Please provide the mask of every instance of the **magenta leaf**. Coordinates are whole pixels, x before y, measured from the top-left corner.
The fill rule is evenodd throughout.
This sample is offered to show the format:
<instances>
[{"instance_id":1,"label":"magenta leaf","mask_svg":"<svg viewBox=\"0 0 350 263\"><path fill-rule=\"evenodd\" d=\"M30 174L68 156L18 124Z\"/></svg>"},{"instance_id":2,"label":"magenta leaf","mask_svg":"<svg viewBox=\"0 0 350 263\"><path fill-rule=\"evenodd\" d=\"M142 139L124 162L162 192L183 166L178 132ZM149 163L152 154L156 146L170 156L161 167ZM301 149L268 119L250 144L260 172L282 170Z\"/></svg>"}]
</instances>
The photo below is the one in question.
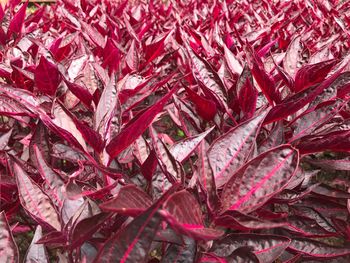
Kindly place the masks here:
<instances>
[{"instance_id":1,"label":"magenta leaf","mask_svg":"<svg viewBox=\"0 0 350 263\"><path fill-rule=\"evenodd\" d=\"M188 158L204 139L214 128L214 126L206 131L200 134L190 137L178 142L170 148L170 152L177 161L182 162Z\"/></svg>"},{"instance_id":2,"label":"magenta leaf","mask_svg":"<svg viewBox=\"0 0 350 263\"><path fill-rule=\"evenodd\" d=\"M301 38L300 36L296 36L291 42L288 47L286 54L283 61L283 66L286 72L293 78L294 78L296 73L298 69L298 64L302 59L303 45L301 42Z\"/></svg>"},{"instance_id":3,"label":"magenta leaf","mask_svg":"<svg viewBox=\"0 0 350 263\"><path fill-rule=\"evenodd\" d=\"M121 229L115 234L110 237L103 245L95 259L94 262L134 262L142 262L147 259L149 250L158 230L162 220L158 212L160 207L164 201L178 186L174 186L168 191L154 204L144 212L138 216L129 224Z\"/></svg>"},{"instance_id":4,"label":"magenta leaf","mask_svg":"<svg viewBox=\"0 0 350 263\"><path fill-rule=\"evenodd\" d=\"M330 61L326 61L315 64L307 65L304 66L298 70L295 76L295 85L294 90L297 92L308 88L323 81L331 69L336 63L336 61L334 60L328 60Z\"/></svg>"},{"instance_id":5,"label":"magenta leaf","mask_svg":"<svg viewBox=\"0 0 350 263\"><path fill-rule=\"evenodd\" d=\"M125 149L133 142L143 133L152 122L158 113L160 113L167 102L176 91L178 87L174 87L172 90L156 103L152 106L139 115L135 117L133 121L126 127L115 137L113 138L107 146L106 149L111 158L115 157Z\"/></svg>"},{"instance_id":6,"label":"magenta leaf","mask_svg":"<svg viewBox=\"0 0 350 263\"><path fill-rule=\"evenodd\" d=\"M64 198L62 190L63 190L64 182L60 176L60 175L55 172L47 163L43 156L42 152L41 151L36 144L32 147L34 148L34 153L38 171L48 187L47 191L50 195L55 203L60 207L64 204L63 203Z\"/></svg>"},{"instance_id":7,"label":"magenta leaf","mask_svg":"<svg viewBox=\"0 0 350 263\"><path fill-rule=\"evenodd\" d=\"M186 46L193 66L193 74L197 81L204 85L211 93L214 97L219 106L223 109L225 109L227 101L227 93L225 89L224 85L218 75L213 69L208 62L196 54L190 47Z\"/></svg>"},{"instance_id":8,"label":"magenta leaf","mask_svg":"<svg viewBox=\"0 0 350 263\"><path fill-rule=\"evenodd\" d=\"M55 95L56 91L61 80L61 76L58 70L57 66L48 61L44 56L41 56L38 66L36 67L34 77L35 75L35 84L39 91L52 96Z\"/></svg>"},{"instance_id":9,"label":"magenta leaf","mask_svg":"<svg viewBox=\"0 0 350 263\"><path fill-rule=\"evenodd\" d=\"M209 99L207 99L199 95L195 92L190 89L185 87L186 91L187 92L190 99L194 104L196 108L196 110L200 117L207 121L212 121L215 116L217 112L217 108L215 102Z\"/></svg>"},{"instance_id":10,"label":"magenta leaf","mask_svg":"<svg viewBox=\"0 0 350 263\"><path fill-rule=\"evenodd\" d=\"M265 203L274 195L281 191L284 188L295 173L299 162L299 156L298 151L288 145L283 145L267 152L263 153L250 161L236 172L232 174L232 176L225 186L221 195L222 205L222 211L231 210L235 210L246 213L252 212Z\"/></svg>"},{"instance_id":11,"label":"magenta leaf","mask_svg":"<svg viewBox=\"0 0 350 263\"><path fill-rule=\"evenodd\" d=\"M101 209L106 211L110 211L125 215L132 216L137 216L143 212L147 209L152 205L152 200L143 190L139 188L134 185L128 185L121 188L118 193L117 196L101 204L100 205Z\"/></svg>"},{"instance_id":12,"label":"magenta leaf","mask_svg":"<svg viewBox=\"0 0 350 263\"><path fill-rule=\"evenodd\" d=\"M208 150L208 157L214 176L217 187L222 187L229 179L232 174L249 158L254 145L255 139L259 131L262 122L265 116L263 113L233 128L225 134L215 140Z\"/></svg>"},{"instance_id":13,"label":"magenta leaf","mask_svg":"<svg viewBox=\"0 0 350 263\"><path fill-rule=\"evenodd\" d=\"M0 211L0 224L1 228L0 235L0 258L1 262L19 262L19 254L17 246L15 242L9 225L4 211Z\"/></svg>"},{"instance_id":14,"label":"magenta leaf","mask_svg":"<svg viewBox=\"0 0 350 263\"><path fill-rule=\"evenodd\" d=\"M212 210L216 210L218 207L218 199L214 176L211 168L207 154L208 144L204 141L202 141L199 147L198 154L198 159L196 163L197 167L196 176L197 174L199 184L200 186L203 190L206 195L208 207Z\"/></svg>"},{"instance_id":15,"label":"magenta leaf","mask_svg":"<svg viewBox=\"0 0 350 263\"><path fill-rule=\"evenodd\" d=\"M141 171L144 177L149 181L151 181L153 175L156 170L158 161L157 156L154 150L152 150L145 161L143 163L141 167Z\"/></svg>"},{"instance_id":16,"label":"magenta leaf","mask_svg":"<svg viewBox=\"0 0 350 263\"><path fill-rule=\"evenodd\" d=\"M178 231L192 237L196 239L208 240L215 239L221 236L223 233L222 231L205 227L203 223L203 216L199 204L193 196L186 190L182 190L170 196L163 206L162 214L172 227Z\"/></svg>"},{"instance_id":17,"label":"magenta leaf","mask_svg":"<svg viewBox=\"0 0 350 263\"><path fill-rule=\"evenodd\" d=\"M46 226L49 226L54 229L59 230L61 229L61 224L59 220L57 212L50 199L40 188L18 164L14 162L13 165L17 183L19 194L21 204L26 211L31 215L33 219Z\"/></svg>"},{"instance_id":18,"label":"magenta leaf","mask_svg":"<svg viewBox=\"0 0 350 263\"><path fill-rule=\"evenodd\" d=\"M135 42L135 40L134 39L131 43L131 45L125 59L126 63L130 69L132 71L136 71L139 67L139 57L137 49Z\"/></svg>"},{"instance_id":19,"label":"magenta leaf","mask_svg":"<svg viewBox=\"0 0 350 263\"><path fill-rule=\"evenodd\" d=\"M21 33L25 18L26 14L26 10L27 8L28 2L25 2L21 7L16 13L12 19L8 28L8 33L7 31L8 36L11 36L13 34L19 34Z\"/></svg>"},{"instance_id":20,"label":"magenta leaf","mask_svg":"<svg viewBox=\"0 0 350 263\"><path fill-rule=\"evenodd\" d=\"M84 34L86 31L87 36L90 38L93 43L102 48L104 48L106 44L106 42L104 36L93 26L84 22L85 21L80 21L81 26L84 31Z\"/></svg>"}]
</instances>

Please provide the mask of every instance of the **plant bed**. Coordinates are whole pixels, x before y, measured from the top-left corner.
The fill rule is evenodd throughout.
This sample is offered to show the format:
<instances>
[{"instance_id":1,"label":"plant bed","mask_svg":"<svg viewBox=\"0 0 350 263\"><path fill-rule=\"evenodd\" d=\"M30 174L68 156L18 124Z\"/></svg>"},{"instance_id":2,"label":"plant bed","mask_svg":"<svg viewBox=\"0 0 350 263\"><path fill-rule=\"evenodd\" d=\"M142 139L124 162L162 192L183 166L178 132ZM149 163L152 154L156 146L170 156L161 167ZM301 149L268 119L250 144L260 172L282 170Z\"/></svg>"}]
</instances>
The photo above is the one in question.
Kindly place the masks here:
<instances>
[{"instance_id":1,"label":"plant bed","mask_svg":"<svg viewBox=\"0 0 350 263\"><path fill-rule=\"evenodd\" d=\"M309 262L350 262L349 210L350 130L349 92L350 88L349 49L350 2L334 1L136 1L61 0L49 6L39 5L29 12L26 3L12 0L0 10L0 199L0 262Z\"/></svg>"}]
</instances>

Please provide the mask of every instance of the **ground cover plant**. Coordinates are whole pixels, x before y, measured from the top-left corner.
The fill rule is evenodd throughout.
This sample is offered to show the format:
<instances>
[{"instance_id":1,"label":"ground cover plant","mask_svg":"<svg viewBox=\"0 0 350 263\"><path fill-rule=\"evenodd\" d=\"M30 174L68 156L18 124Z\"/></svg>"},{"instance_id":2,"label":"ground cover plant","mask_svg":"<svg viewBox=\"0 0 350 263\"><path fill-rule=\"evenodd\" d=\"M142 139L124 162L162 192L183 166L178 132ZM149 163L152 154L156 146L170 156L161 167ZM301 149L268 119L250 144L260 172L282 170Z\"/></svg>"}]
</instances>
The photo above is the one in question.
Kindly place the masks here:
<instances>
[{"instance_id":1,"label":"ground cover plant","mask_svg":"<svg viewBox=\"0 0 350 263\"><path fill-rule=\"evenodd\" d=\"M28 3L12 0L0 10L0 230L0 262L305 262L350 262L349 193L350 110L349 106L350 74L349 70L350 20L350 1L322 0L290 1L224 1L143 1L61 0L56 4L28 9Z\"/></svg>"}]
</instances>

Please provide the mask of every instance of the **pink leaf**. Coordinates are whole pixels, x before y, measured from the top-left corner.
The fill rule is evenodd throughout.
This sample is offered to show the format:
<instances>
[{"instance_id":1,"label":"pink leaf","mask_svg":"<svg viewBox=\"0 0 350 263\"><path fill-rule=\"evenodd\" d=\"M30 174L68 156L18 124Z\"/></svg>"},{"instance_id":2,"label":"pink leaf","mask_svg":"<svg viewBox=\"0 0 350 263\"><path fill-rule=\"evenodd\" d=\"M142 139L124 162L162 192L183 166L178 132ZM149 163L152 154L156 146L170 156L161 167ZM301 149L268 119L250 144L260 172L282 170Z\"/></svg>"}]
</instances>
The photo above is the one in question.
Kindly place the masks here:
<instances>
[{"instance_id":1,"label":"pink leaf","mask_svg":"<svg viewBox=\"0 0 350 263\"><path fill-rule=\"evenodd\" d=\"M3 211L1 212L0 213L0 230L1 228L0 235L0 261L3 262L19 262L19 254L17 246L15 242L9 225L4 211Z\"/></svg>"},{"instance_id":2,"label":"pink leaf","mask_svg":"<svg viewBox=\"0 0 350 263\"><path fill-rule=\"evenodd\" d=\"M50 199L40 188L17 163L14 162L14 173L16 177L20 200L23 207L33 218L35 220L42 224L47 225L57 230L61 230L61 225L59 221L58 215Z\"/></svg>"}]
</instances>

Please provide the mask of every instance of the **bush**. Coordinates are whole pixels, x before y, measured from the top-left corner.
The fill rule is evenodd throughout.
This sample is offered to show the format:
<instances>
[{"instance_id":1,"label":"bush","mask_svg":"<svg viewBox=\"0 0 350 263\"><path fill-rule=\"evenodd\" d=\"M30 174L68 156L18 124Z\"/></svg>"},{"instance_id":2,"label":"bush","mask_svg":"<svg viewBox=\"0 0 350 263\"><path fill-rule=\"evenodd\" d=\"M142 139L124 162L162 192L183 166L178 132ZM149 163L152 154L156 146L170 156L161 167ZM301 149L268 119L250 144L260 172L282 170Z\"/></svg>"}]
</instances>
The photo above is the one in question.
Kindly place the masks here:
<instances>
[{"instance_id":1,"label":"bush","mask_svg":"<svg viewBox=\"0 0 350 263\"><path fill-rule=\"evenodd\" d=\"M350 84L349 61L349 2L330 1L148 1L123 1L63 0L51 6L38 6L34 12L26 14L27 4L12 0L0 12L1 63L0 68L0 185L1 189L0 220L0 262L7 262L162 262L295 262L306 261L349 262L349 177L350 163L349 96Z\"/></svg>"}]
</instances>

